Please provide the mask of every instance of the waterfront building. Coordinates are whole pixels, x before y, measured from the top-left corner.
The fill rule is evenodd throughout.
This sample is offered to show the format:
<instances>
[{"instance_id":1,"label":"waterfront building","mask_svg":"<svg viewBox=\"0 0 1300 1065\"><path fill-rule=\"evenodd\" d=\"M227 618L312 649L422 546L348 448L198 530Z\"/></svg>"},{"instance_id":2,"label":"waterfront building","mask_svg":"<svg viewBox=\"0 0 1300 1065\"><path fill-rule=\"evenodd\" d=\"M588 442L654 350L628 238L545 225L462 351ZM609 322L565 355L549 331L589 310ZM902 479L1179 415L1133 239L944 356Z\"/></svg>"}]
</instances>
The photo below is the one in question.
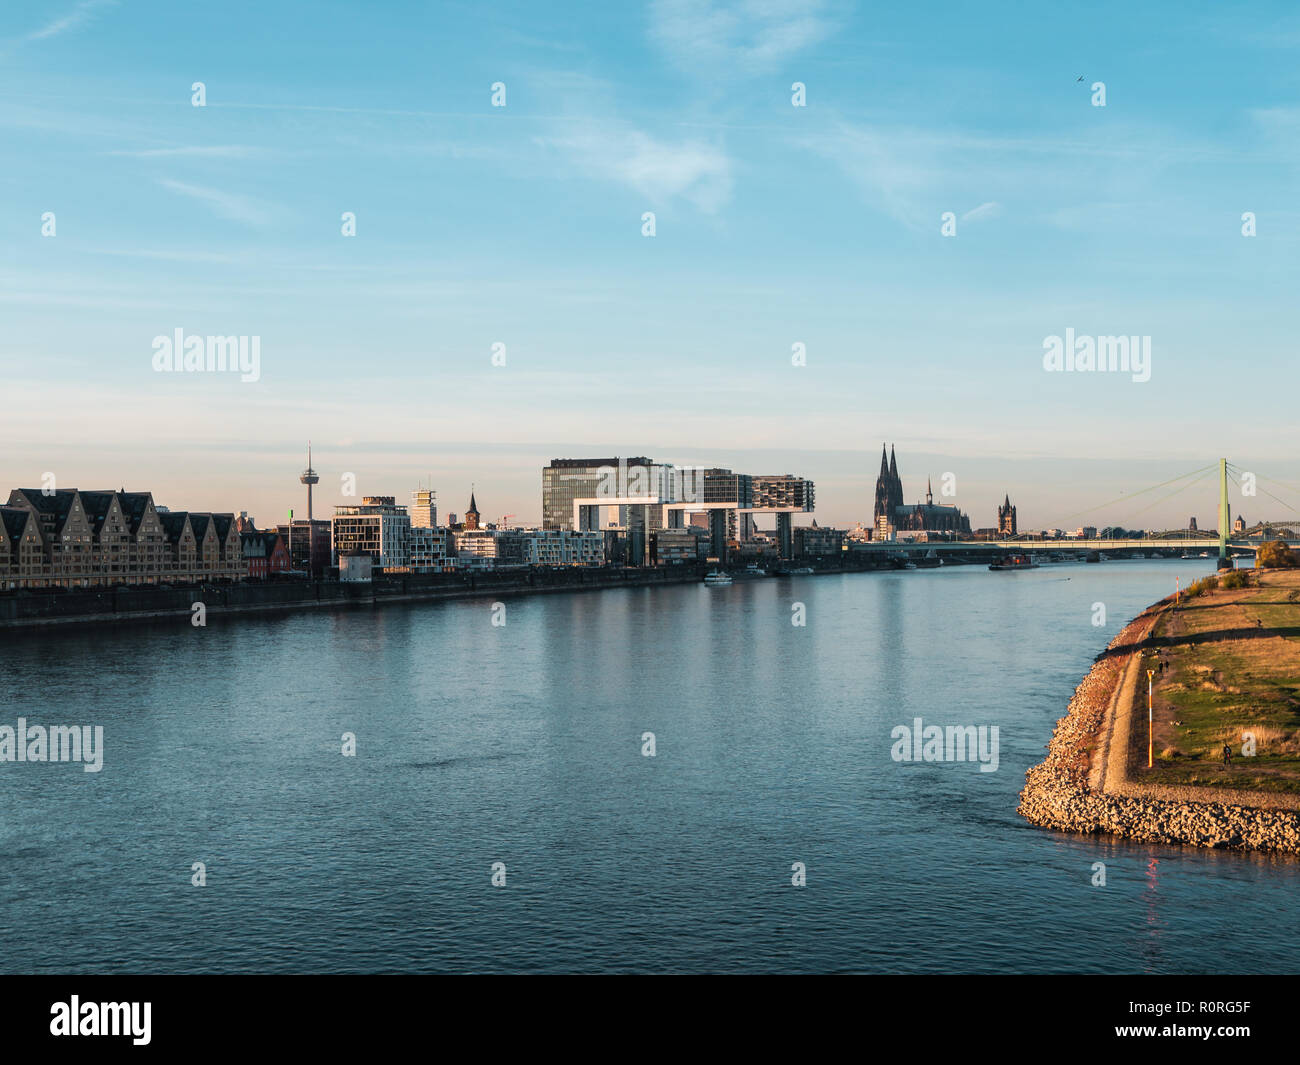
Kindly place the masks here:
<instances>
[{"instance_id":1,"label":"waterfront building","mask_svg":"<svg viewBox=\"0 0 1300 1065\"><path fill-rule=\"evenodd\" d=\"M1009 493L1004 497L1004 504L998 506L998 532L1005 536L1017 536L1016 508L1009 502Z\"/></svg>"},{"instance_id":2,"label":"waterfront building","mask_svg":"<svg viewBox=\"0 0 1300 1065\"><path fill-rule=\"evenodd\" d=\"M43 538L35 512L22 507L0 506L0 588L6 589L39 586L50 578L50 568L45 558Z\"/></svg>"},{"instance_id":3,"label":"waterfront building","mask_svg":"<svg viewBox=\"0 0 1300 1065\"><path fill-rule=\"evenodd\" d=\"M249 579L265 579L272 574L288 572L291 566L290 557L283 538L278 531L261 531L254 529L245 529L239 532L242 552L246 568L246 574Z\"/></svg>"},{"instance_id":4,"label":"waterfront building","mask_svg":"<svg viewBox=\"0 0 1300 1065\"><path fill-rule=\"evenodd\" d=\"M557 567L568 566L599 566L605 563L605 533L600 530L584 530L525 529L517 531L522 539L525 562L530 565Z\"/></svg>"},{"instance_id":5,"label":"waterfront building","mask_svg":"<svg viewBox=\"0 0 1300 1065\"><path fill-rule=\"evenodd\" d=\"M625 554L630 565L647 565L650 560L650 538L668 523L668 504L678 504L684 489L693 497L699 493L697 471L684 471L640 456L632 458L554 459L543 470L543 527L582 531L622 529L619 555Z\"/></svg>"},{"instance_id":6,"label":"waterfront building","mask_svg":"<svg viewBox=\"0 0 1300 1065\"><path fill-rule=\"evenodd\" d=\"M794 528L794 557L840 557L843 551L846 535L843 530L820 527L814 522L811 526Z\"/></svg>"},{"instance_id":7,"label":"waterfront building","mask_svg":"<svg viewBox=\"0 0 1300 1065\"><path fill-rule=\"evenodd\" d=\"M424 526L413 526L410 531L409 540L408 562L410 573L421 574L453 572L456 568L456 554L451 532L447 529Z\"/></svg>"},{"instance_id":8,"label":"waterfront building","mask_svg":"<svg viewBox=\"0 0 1300 1065\"><path fill-rule=\"evenodd\" d=\"M661 529L654 533L651 539L651 563L658 566L682 563L694 563L709 557L710 541L708 530L693 526L675 529Z\"/></svg>"},{"instance_id":9,"label":"waterfront building","mask_svg":"<svg viewBox=\"0 0 1300 1065\"><path fill-rule=\"evenodd\" d=\"M752 510L754 506L754 477L724 468L708 468L703 471L699 481L700 493L692 497L702 504L700 511L687 511L685 519L687 524L700 526L708 530L711 536L710 553L713 557L722 557L729 542L751 540L756 533Z\"/></svg>"},{"instance_id":10,"label":"waterfront building","mask_svg":"<svg viewBox=\"0 0 1300 1065\"><path fill-rule=\"evenodd\" d=\"M340 556L361 551L371 556L374 566L384 569L401 569L409 565L410 517L405 507L397 505L393 496L364 496L361 504L336 505L332 525L332 550L336 565Z\"/></svg>"},{"instance_id":11,"label":"waterfront building","mask_svg":"<svg viewBox=\"0 0 1300 1065\"><path fill-rule=\"evenodd\" d=\"M554 459L542 470L542 527L550 529L575 529L575 500L603 497L612 500L633 495L632 487L648 487L654 464L646 456L632 458Z\"/></svg>"},{"instance_id":12,"label":"waterfront building","mask_svg":"<svg viewBox=\"0 0 1300 1065\"><path fill-rule=\"evenodd\" d=\"M374 558L368 551L360 550L353 551L349 550L343 552L338 555L339 578L341 583L370 583L373 579Z\"/></svg>"},{"instance_id":13,"label":"waterfront building","mask_svg":"<svg viewBox=\"0 0 1300 1065\"><path fill-rule=\"evenodd\" d=\"M284 540L290 557L292 571L303 573L310 573L313 578L321 578L331 562L332 534L331 521L324 519L310 520L294 519L290 522L278 524L275 529Z\"/></svg>"},{"instance_id":14,"label":"waterfront building","mask_svg":"<svg viewBox=\"0 0 1300 1065\"><path fill-rule=\"evenodd\" d=\"M463 568L493 568L527 565L527 551L521 530L495 530L466 528L452 533L457 558Z\"/></svg>"},{"instance_id":15,"label":"waterfront building","mask_svg":"<svg viewBox=\"0 0 1300 1065\"><path fill-rule=\"evenodd\" d=\"M21 575L11 572L3 583L18 587L98 587L122 584L141 585L202 580L238 580L247 572L233 514L206 514L202 565L177 551L177 544L169 537L164 522L167 509L157 507L148 492L13 489L7 505L31 513L40 540L42 561L39 567L26 567Z\"/></svg>"},{"instance_id":16,"label":"waterfront building","mask_svg":"<svg viewBox=\"0 0 1300 1065\"><path fill-rule=\"evenodd\" d=\"M710 557L724 559L732 543L749 541L756 536L755 514L766 512L776 516L776 539L785 557L790 557L792 514L814 510L815 486L810 480L790 474L753 476L722 468L677 467L640 456L631 458L555 459L542 471L544 528L615 532L614 542L607 545L607 557L633 565L651 565L653 539L661 529L681 530L694 524L709 529Z\"/></svg>"}]
</instances>

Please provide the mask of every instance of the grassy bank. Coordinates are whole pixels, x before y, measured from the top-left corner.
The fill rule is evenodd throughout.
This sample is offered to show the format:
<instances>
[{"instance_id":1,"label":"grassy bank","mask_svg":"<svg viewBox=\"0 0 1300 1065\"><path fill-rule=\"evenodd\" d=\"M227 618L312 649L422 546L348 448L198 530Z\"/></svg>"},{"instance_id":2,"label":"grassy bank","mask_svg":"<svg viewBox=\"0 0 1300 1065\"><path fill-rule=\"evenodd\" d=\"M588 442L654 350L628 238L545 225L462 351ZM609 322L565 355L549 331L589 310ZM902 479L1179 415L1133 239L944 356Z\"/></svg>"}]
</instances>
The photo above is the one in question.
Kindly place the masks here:
<instances>
[{"instance_id":1,"label":"grassy bank","mask_svg":"<svg viewBox=\"0 0 1300 1065\"><path fill-rule=\"evenodd\" d=\"M1194 788L1229 788L1246 792L1300 794L1300 570L1248 570L1228 580L1210 578L1194 586L1176 604L1172 598L1163 604L1142 656L1140 680L1132 696L1129 762L1134 784ZM1146 669L1156 669L1153 688L1154 726L1154 767L1147 768L1147 714ZM1232 764L1224 765L1223 745L1232 747ZM1245 578L1245 587L1231 587Z\"/></svg>"}]
</instances>

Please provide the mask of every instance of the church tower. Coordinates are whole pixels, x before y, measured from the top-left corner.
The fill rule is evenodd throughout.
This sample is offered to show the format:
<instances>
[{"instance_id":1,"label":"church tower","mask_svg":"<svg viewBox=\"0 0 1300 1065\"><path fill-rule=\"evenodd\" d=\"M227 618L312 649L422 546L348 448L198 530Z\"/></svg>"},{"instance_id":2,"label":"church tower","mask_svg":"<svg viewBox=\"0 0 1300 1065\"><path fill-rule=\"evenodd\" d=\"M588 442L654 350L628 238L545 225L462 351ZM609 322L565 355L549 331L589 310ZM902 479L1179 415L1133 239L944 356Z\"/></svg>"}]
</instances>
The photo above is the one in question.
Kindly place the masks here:
<instances>
[{"instance_id":1,"label":"church tower","mask_svg":"<svg viewBox=\"0 0 1300 1065\"><path fill-rule=\"evenodd\" d=\"M890 467L889 471L890 491L890 520L894 522L897 509L905 504L903 488L898 472L894 448L891 444L890 453Z\"/></svg>"},{"instance_id":2,"label":"church tower","mask_svg":"<svg viewBox=\"0 0 1300 1065\"><path fill-rule=\"evenodd\" d=\"M878 528L883 516L889 524L893 524L894 518L892 509L890 473L885 446L882 442L882 456L879 476L876 483L875 500L873 518Z\"/></svg>"},{"instance_id":3,"label":"church tower","mask_svg":"<svg viewBox=\"0 0 1300 1065\"><path fill-rule=\"evenodd\" d=\"M480 529L480 514L477 508L473 490L472 489L470 503L464 517L464 529L467 531L475 531Z\"/></svg>"},{"instance_id":4,"label":"church tower","mask_svg":"<svg viewBox=\"0 0 1300 1065\"><path fill-rule=\"evenodd\" d=\"M1016 508L1009 502L1009 493L1004 498L1004 504L998 507L998 527L999 535L1017 536L1017 529Z\"/></svg>"}]
</instances>

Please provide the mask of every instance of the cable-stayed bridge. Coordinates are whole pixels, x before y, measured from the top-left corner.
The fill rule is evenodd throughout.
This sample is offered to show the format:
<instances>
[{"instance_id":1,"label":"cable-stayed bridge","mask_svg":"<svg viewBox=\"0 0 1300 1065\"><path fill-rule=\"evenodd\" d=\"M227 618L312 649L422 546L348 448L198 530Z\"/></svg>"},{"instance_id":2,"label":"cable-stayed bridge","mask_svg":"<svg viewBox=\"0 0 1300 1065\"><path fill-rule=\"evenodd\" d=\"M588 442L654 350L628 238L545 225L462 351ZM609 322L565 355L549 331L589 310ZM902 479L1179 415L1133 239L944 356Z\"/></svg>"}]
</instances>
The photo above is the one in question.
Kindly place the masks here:
<instances>
[{"instance_id":1,"label":"cable-stayed bridge","mask_svg":"<svg viewBox=\"0 0 1300 1065\"><path fill-rule=\"evenodd\" d=\"M1178 485L1173 491L1150 502L1131 515L1135 517L1195 485L1217 472L1219 485L1218 532L1187 536L1113 537L1044 539L1022 535L990 540L913 540L875 541L855 545L855 550L924 554L1004 552L1011 550L1020 553L1141 553L1167 557L1176 553L1192 557L1208 556L1226 560L1230 556L1256 553L1265 543L1279 540L1300 548L1300 511L1260 486L1261 480L1295 492L1295 488L1240 468L1222 457L1218 462L1069 516L1071 520L1130 501L1172 485ZM1255 536L1233 535L1228 486L1230 477L1247 497L1262 494L1297 514L1294 522L1276 523L1284 532L1278 535Z\"/></svg>"}]
</instances>

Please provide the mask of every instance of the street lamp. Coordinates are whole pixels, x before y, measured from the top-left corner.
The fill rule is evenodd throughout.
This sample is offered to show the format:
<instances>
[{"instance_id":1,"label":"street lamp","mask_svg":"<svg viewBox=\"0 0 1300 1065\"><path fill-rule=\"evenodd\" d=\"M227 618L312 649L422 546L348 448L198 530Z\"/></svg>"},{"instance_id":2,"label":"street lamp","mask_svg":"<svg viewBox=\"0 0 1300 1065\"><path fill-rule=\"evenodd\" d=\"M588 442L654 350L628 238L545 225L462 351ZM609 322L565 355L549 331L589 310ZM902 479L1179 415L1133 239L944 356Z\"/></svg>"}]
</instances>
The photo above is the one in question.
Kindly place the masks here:
<instances>
[{"instance_id":1,"label":"street lamp","mask_svg":"<svg viewBox=\"0 0 1300 1065\"><path fill-rule=\"evenodd\" d=\"M1150 668L1147 670L1148 680L1148 768L1153 767L1153 722L1152 699L1152 687L1155 670Z\"/></svg>"}]
</instances>

